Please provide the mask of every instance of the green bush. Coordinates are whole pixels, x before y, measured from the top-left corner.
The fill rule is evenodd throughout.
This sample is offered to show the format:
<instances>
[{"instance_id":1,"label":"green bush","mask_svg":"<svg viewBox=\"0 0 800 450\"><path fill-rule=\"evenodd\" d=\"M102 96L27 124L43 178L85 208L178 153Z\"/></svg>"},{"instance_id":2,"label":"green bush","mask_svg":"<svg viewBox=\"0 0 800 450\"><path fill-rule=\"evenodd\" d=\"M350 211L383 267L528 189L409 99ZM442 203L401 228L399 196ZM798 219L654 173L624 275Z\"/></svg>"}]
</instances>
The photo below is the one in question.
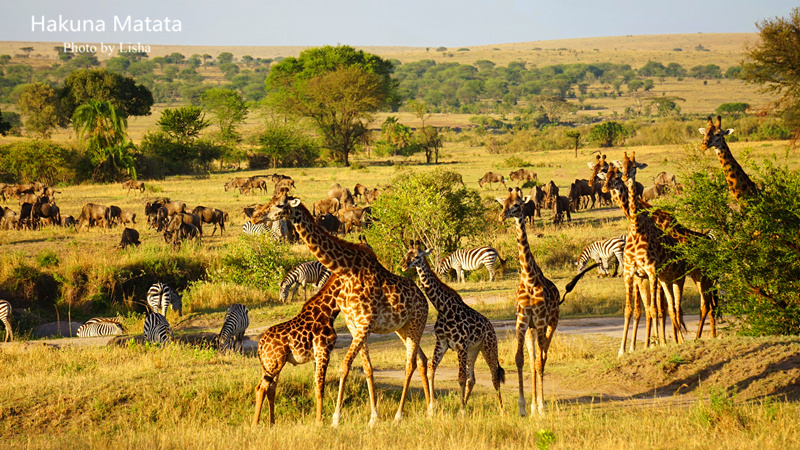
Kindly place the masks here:
<instances>
[{"instance_id":1,"label":"green bush","mask_svg":"<svg viewBox=\"0 0 800 450\"><path fill-rule=\"evenodd\" d=\"M36 180L52 186L61 183L71 184L86 179L85 173L80 170L80 163L83 156L80 152L57 144L51 141L41 140L24 140L0 146L0 178L6 182L23 182Z\"/></svg>"},{"instance_id":2,"label":"green bush","mask_svg":"<svg viewBox=\"0 0 800 450\"><path fill-rule=\"evenodd\" d=\"M228 247L228 251L223 255L218 263L208 271L208 281L214 283L231 283L256 288L267 291L277 292L281 282L287 271L302 261L291 253L288 246L274 241L268 233L263 235L253 236L242 235L236 244Z\"/></svg>"}]
</instances>

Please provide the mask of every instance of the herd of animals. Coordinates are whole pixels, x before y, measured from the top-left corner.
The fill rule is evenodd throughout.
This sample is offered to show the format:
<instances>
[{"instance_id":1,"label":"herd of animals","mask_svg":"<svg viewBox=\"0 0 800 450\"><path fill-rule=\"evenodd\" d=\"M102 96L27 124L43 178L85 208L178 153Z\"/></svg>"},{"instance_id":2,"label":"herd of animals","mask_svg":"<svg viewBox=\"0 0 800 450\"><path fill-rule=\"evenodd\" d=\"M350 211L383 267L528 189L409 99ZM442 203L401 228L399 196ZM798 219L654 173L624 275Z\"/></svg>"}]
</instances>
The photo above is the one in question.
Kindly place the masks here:
<instances>
[{"instance_id":1,"label":"herd of animals","mask_svg":"<svg viewBox=\"0 0 800 450\"><path fill-rule=\"evenodd\" d=\"M257 354L263 370L256 389L255 425L259 422L265 396L268 404L270 424L275 422L274 404L278 379L285 364L315 363L316 420L321 421L325 374L336 337L333 320L342 312L353 339L341 362L339 388L331 425L340 424L346 380L356 354L360 355L368 385L371 426L378 420L377 400L367 342L370 334L396 333L406 347L405 378L395 421L402 420L405 400L414 371L419 368L429 414L435 412L434 373L448 348L457 353L461 408L463 414L475 381L475 361L480 353L489 367L501 411L503 406L499 388L506 375L497 358L497 336L489 320L466 304L458 293L441 279L443 273L432 270L426 258L430 253L419 240L410 242L401 264L404 270L416 268L420 285L383 267L367 242L353 243L340 238L320 221L321 214L333 214L320 201L308 206L289 192L294 183L282 181L288 178L278 178L271 202L252 208L250 223L285 222L316 258L289 271L279 290L282 301L294 295L299 285L317 284L320 288L304 303L297 317L269 328L259 337ZM555 218L561 208L551 186L538 203L539 189L526 196L519 188L509 188L506 198L499 198L502 219L512 221L516 234L521 277L516 292L516 364L519 388L519 415L527 415L523 376L526 346L533 381L532 410L544 415L543 376L548 349L559 320L559 306L585 273L597 266L601 275L608 275L610 258L617 258L625 283L625 326L619 354L626 352L630 318L635 320L629 352L634 350L642 307L646 316L646 347L656 340L666 345L666 316L670 317L674 342L684 342L681 298L686 274L697 284L701 299L701 321L696 335L700 338L705 320L709 317L712 336L716 336L715 317L719 294L718 284L674 254L675 243L713 237L684 228L667 212L649 204L643 186L636 182L637 171L648 166L625 153L623 159L608 164L604 155L589 165L592 170L587 186L620 207L629 224L628 234L590 244L578 258L579 273L565 287L563 296L537 265L528 243L526 223L550 198ZM730 152L724 137L734 130L723 130L719 116L715 124L709 117L707 128L701 128L704 149L713 147L726 174L729 188L737 202L759 192ZM173 336L165 317L167 305L180 312L180 298L159 282L148 293L149 312L143 327L146 341L168 343ZM491 246L453 253L444 267L456 269L458 281L463 281L463 271L485 266L493 279L495 261L504 262ZM217 340L221 348L241 348L242 336L249 323L245 306L236 304L229 308ZM149 202L146 212L153 226L170 228L184 208L169 208L174 202ZM419 344L426 324L429 301L438 312L434 330L436 342L430 362ZM83 326L84 333L99 334L101 329L122 330L113 319L94 319ZM265 186L252 178L244 182L233 180L224 186L248 192ZM10 304L0 300L0 317L10 334ZM512 179L528 181L537 179L531 171L512 172ZM562 212L579 207L581 196L569 196ZM504 178L486 175L479 184L504 183ZM331 195L339 204L354 207L341 187L333 187L344 193L344 199ZM188 224L201 228L193 222L181 218L174 234ZM100 222L109 218L87 219L82 212L81 221ZM674 178L662 184L677 189ZM218 224L223 233L224 212Z\"/></svg>"}]
</instances>

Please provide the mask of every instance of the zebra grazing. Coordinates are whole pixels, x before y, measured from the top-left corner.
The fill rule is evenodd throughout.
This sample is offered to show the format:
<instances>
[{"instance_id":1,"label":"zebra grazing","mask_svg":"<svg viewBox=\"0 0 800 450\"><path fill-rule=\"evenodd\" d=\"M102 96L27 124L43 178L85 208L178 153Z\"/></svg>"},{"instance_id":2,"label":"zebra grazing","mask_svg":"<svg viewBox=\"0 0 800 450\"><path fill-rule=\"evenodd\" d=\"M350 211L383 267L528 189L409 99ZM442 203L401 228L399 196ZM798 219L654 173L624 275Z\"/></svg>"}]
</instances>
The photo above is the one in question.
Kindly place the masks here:
<instances>
[{"instance_id":1,"label":"zebra grazing","mask_svg":"<svg viewBox=\"0 0 800 450\"><path fill-rule=\"evenodd\" d=\"M233 304L228 309L225 316L222 328L217 337L217 341L220 351L236 350L238 349L241 353L244 334L249 325L248 309L243 304Z\"/></svg>"},{"instance_id":2,"label":"zebra grazing","mask_svg":"<svg viewBox=\"0 0 800 450\"><path fill-rule=\"evenodd\" d=\"M123 333L124 329L119 318L92 318L78 328L77 333L77 337L92 337L118 335Z\"/></svg>"},{"instance_id":3,"label":"zebra grazing","mask_svg":"<svg viewBox=\"0 0 800 450\"><path fill-rule=\"evenodd\" d=\"M244 234L249 235L259 235L267 233L267 226L262 223L257 223L255 224L250 221L246 221L242 227Z\"/></svg>"},{"instance_id":4,"label":"zebra grazing","mask_svg":"<svg viewBox=\"0 0 800 450\"><path fill-rule=\"evenodd\" d=\"M173 338L173 333L171 328L165 317L157 312L148 312L144 322L144 336L146 342L165 344L171 342Z\"/></svg>"},{"instance_id":5,"label":"zebra grazing","mask_svg":"<svg viewBox=\"0 0 800 450\"><path fill-rule=\"evenodd\" d=\"M627 235L621 235L621 236L605 240L601 240L593 242L583 249L577 261L577 266L578 272L582 272L585 268L589 260L591 259L598 263L598 277L608 276L609 261L612 256L616 257L618 263L613 276L617 276L618 271L623 265L624 249Z\"/></svg>"},{"instance_id":6,"label":"zebra grazing","mask_svg":"<svg viewBox=\"0 0 800 450\"><path fill-rule=\"evenodd\" d=\"M317 287L323 286L331 274L330 270L323 266L320 262L315 260L315 261L306 262L302 263L288 271L280 285L279 294L279 298L281 302L285 302L289 296L289 291L291 290L291 297L290 301L292 301L299 287L303 286L304 300L306 299L306 284L313 284Z\"/></svg>"},{"instance_id":7,"label":"zebra grazing","mask_svg":"<svg viewBox=\"0 0 800 450\"><path fill-rule=\"evenodd\" d=\"M179 316L182 316L182 302L180 296L166 284L159 282L157 282L150 287L147 294L147 303L151 310L165 316L168 307L177 312Z\"/></svg>"},{"instance_id":8,"label":"zebra grazing","mask_svg":"<svg viewBox=\"0 0 800 450\"><path fill-rule=\"evenodd\" d=\"M478 269L482 266L486 267L489 273L490 281L494 281L495 273L494 267L496 260L500 261L501 265L505 265L505 260L502 259L496 249L486 246L477 248L457 250L441 261L439 269L439 274L443 276L451 269L456 270L458 282L465 283L464 272Z\"/></svg>"},{"instance_id":9,"label":"zebra grazing","mask_svg":"<svg viewBox=\"0 0 800 450\"><path fill-rule=\"evenodd\" d=\"M5 327L6 332L5 335L5 342L12 341L13 339L13 331L10 323L10 319L12 311L11 305L8 301L4 300L0 300L0 321L2 321Z\"/></svg>"}]
</instances>

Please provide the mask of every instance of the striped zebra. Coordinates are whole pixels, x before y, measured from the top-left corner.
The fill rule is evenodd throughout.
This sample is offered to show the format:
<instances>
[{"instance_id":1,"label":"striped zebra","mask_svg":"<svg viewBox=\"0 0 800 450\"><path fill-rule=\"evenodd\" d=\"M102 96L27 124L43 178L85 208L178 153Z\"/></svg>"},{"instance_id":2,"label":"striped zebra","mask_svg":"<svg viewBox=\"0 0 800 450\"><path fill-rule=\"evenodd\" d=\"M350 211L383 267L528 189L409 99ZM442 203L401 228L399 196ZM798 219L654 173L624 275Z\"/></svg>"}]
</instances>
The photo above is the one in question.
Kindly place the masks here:
<instances>
[{"instance_id":1,"label":"striped zebra","mask_svg":"<svg viewBox=\"0 0 800 450\"><path fill-rule=\"evenodd\" d=\"M171 328L165 317L157 312L148 312L145 318L143 331L145 340L147 342L165 344L171 342L173 338L173 333Z\"/></svg>"},{"instance_id":2,"label":"striped zebra","mask_svg":"<svg viewBox=\"0 0 800 450\"><path fill-rule=\"evenodd\" d=\"M246 221L242 227L244 234L249 235L259 235L267 233L267 227L264 223L259 223L255 224L250 221Z\"/></svg>"},{"instance_id":3,"label":"striped zebra","mask_svg":"<svg viewBox=\"0 0 800 450\"><path fill-rule=\"evenodd\" d=\"M605 240L601 240L593 242L583 249L576 264L578 272L582 272L585 268L590 259L598 263L598 276L608 276L609 261L612 257L616 257L618 263L613 276L617 276L619 269L623 267L624 249L627 235L621 235L621 236Z\"/></svg>"},{"instance_id":4,"label":"striped zebra","mask_svg":"<svg viewBox=\"0 0 800 450\"><path fill-rule=\"evenodd\" d=\"M494 265L498 259L501 265L505 265L505 260L502 259L496 249L488 246L457 250L441 261L438 272L443 276L451 269L456 270L458 282L465 283L464 272L478 269L482 266L486 267L489 273L490 281L494 281L495 273Z\"/></svg>"},{"instance_id":5,"label":"striped zebra","mask_svg":"<svg viewBox=\"0 0 800 450\"><path fill-rule=\"evenodd\" d=\"M279 298L281 302L285 302L289 296L289 292L291 289L291 296L290 301L292 301L299 287L303 286L304 300L306 299L306 284L313 284L317 287L323 286L329 277L331 272L318 261L314 261L306 262L302 263L288 271L280 285L279 294Z\"/></svg>"},{"instance_id":6,"label":"striped zebra","mask_svg":"<svg viewBox=\"0 0 800 450\"><path fill-rule=\"evenodd\" d=\"M92 318L79 327L77 331L77 337L91 337L104 336L119 335L125 332L119 318Z\"/></svg>"},{"instance_id":7,"label":"striped zebra","mask_svg":"<svg viewBox=\"0 0 800 450\"><path fill-rule=\"evenodd\" d=\"M151 310L165 316L168 307L177 312L179 316L182 316L182 301L179 295L167 285L158 281L150 287L147 294L147 303Z\"/></svg>"},{"instance_id":8,"label":"striped zebra","mask_svg":"<svg viewBox=\"0 0 800 450\"><path fill-rule=\"evenodd\" d=\"M248 309L243 304L233 304L228 309L225 316L222 328L217 337L217 341L220 351L237 350L241 351L244 334L249 325Z\"/></svg>"},{"instance_id":9,"label":"striped zebra","mask_svg":"<svg viewBox=\"0 0 800 450\"><path fill-rule=\"evenodd\" d=\"M10 323L10 319L12 311L11 305L8 301L4 300L0 300L0 320L4 324L5 328L5 342L12 341L13 339L13 331Z\"/></svg>"}]
</instances>

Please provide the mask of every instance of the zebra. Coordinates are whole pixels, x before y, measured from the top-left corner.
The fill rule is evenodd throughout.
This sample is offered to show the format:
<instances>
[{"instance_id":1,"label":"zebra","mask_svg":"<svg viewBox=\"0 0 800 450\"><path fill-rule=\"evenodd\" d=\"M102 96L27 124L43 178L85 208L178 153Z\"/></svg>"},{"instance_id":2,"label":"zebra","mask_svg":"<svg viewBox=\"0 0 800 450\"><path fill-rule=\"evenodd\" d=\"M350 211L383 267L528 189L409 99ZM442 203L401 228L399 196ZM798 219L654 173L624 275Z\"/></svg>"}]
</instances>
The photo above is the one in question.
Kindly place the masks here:
<instances>
[{"instance_id":1,"label":"zebra","mask_svg":"<svg viewBox=\"0 0 800 450\"><path fill-rule=\"evenodd\" d=\"M77 331L77 337L92 337L117 335L122 334L124 331L119 318L92 318L79 327Z\"/></svg>"},{"instance_id":2,"label":"zebra","mask_svg":"<svg viewBox=\"0 0 800 450\"><path fill-rule=\"evenodd\" d=\"M249 325L248 309L243 304L233 304L228 309L225 316L222 328L216 339L220 351L236 350L238 345L238 350L242 351L242 342L245 332Z\"/></svg>"},{"instance_id":3,"label":"zebra","mask_svg":"<svg viewBox=\"0 0 800 450\"><path fill-rule=\"evenodd\" d=\"M258 223L254 224L254 223L250 221L246 221L242 227L244 234L249 235L261 235L267 233L267 226L262 223Z\"/></svg>"},{"instance_id":4,"label":"zebra","mask_svg":"<svg viewBox=\"0 0 800 450\"><path fill-rule=\"evenodd\" d=\"M172 341L173 337L172 329L164 316L157 312L148 312L145 318L143 331L145 340L147 342L166 344Z\"/></svg>"},{"instance_id":5,"label":"zebra","mask_svg":"<svg viewBox=\"0 0 800 450\"><path fill-rule=\"evenodd\" d=\"M279 292L279 298L281 302L285 302L289 296L289 292L291 289L291 297L290 301L292 301L299 287L303 286L304 300L307 298L305 289L307 284L313 284L317 287L323 286L332 272L324 266L318 261L314 261L304 262L289 270L281 282Z\"/></svg>"},{"instance_id":6,"label":"zebra","mask_svg":"<svg viewBox=\"0 0 800 450\"><path fill-rule=\"evenodd\" d=\"M451 269L456 270L458 282L465 283L464 272L478 269L482 266L486 267L489 273L490 281L494 281L495 273L494 265L497 259L502 266L506 262L501 258L497 250L488 246L484 246L476 248L457 250L441 261L438 271L440 275L444 275Z\"/></svg>"},{"instance_id":7,"label":"zebra","mask_svg":"<svg viewBox=\"0 0 800 450\"><path fill-rule=\"evenodd\" d=\"M0 300L0 321L2 321L5 327L6 332L4 342L13 341L13 331L10 323L10 319L12 311L11 305L8 301L4 300Z\"/></svg>"},{"instance_id":8,"label":"zebra","mask_svg":"<svg viewBox=\"0 0 800 450\"><path fill-rule=\"evenodd\" d=\"M153 312L158 312L165 317L168 307L177 312L179 316L182 316L182 302L180 296L166 284L159 282L157 282L150 287L147 294L147 303Z\"/></svg>"},{"instance_id":9,"label":"zebra","mask_svg":"<svg viewBox=\"0 0 800 450\"><path fill-rule=\"evenodd\" d=\"M598 263L598 276L608 276L609 261L612 256L616 257L618 263L613 276L617 276L619 270L623 265L624 249L627 235L621 235L621 236L605 240L601 240L593 242L583 249L576 263L578 272L582 272L585 268L589 260L591 259Z\"/></svg>"}]
</instances>

